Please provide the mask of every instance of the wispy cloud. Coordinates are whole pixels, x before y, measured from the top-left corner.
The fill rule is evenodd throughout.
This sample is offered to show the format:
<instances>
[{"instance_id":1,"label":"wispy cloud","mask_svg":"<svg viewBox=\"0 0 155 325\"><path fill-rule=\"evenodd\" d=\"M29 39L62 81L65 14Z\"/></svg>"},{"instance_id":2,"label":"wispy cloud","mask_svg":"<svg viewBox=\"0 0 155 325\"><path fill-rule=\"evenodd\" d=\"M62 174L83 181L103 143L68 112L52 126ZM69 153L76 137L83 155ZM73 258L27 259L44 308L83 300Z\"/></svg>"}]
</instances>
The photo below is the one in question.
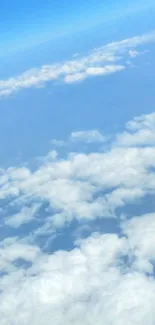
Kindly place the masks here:
<instances>
[{"instance_id":1,"label":"wispy cloud","mask_svg":"<svg viewBox=\"0 0 155 325\"><path fill-rule=\"evenodd\" d=\"M107 138L101 134L98 130L89 130L87 131L82 131L72 132L70 138L71 141L76 142L81 142L85 143L83 142L90 143L96 143L105 142Z\"/></svg>"},{"instance_id":2,"label":"wispy cloud","mask_svg":"<svg viewBox=\"0 0 155 325\"><path fill-rule=\"evenodd\" d=\"M39 204L36 204L30 207L23 207L20 212L14 215L12 215L6 219L5 224L10 226L14 228L17 228L24 224L31 222L35 217L38 210L40 206Z\"/></svg>"},{"instance_id":3,"label":"wispy cloud","mask_svg":"<svg viewBox=\"0 0 155 325\"><path fill-rule=\"evenodd\" d=\"M77 59L67 61L63 63L59 63L48 65L43 65L42 67L29 70L18 76L10 78L6 80L0 80L0 96L6 96L12 93L21 89L25 89L33 87L38 87L43 86L46 82L59 79L63 82L67 83L71 83L84 80L86 78L94 76L101 76L120 71L126 68L126 58L133 58L138 55L137 48L142 45L155 41L155 31L151 31L150 33L116 42L113 42L96 49L92 50L92 52L87 55L83 57L77 57ZM124 64L119 62L123 60Z\"/></svg>"},{"instance_id":4,"label":"wispy cloud","mask_svg":"<svg viewBox=\"0 0 155 325\"><path fill-rule=\"evenodd\" d=\"M66 140L62 140L52 139L50 142L53 147L57 148L66 147L66 149L77 144L87 144L91 145L93 143L99 144L107 142L109 139L109 135L103 135L99 130L95 129L93 130L82 130L74 132L72 132Z\"/></svg>"}]
</instances>

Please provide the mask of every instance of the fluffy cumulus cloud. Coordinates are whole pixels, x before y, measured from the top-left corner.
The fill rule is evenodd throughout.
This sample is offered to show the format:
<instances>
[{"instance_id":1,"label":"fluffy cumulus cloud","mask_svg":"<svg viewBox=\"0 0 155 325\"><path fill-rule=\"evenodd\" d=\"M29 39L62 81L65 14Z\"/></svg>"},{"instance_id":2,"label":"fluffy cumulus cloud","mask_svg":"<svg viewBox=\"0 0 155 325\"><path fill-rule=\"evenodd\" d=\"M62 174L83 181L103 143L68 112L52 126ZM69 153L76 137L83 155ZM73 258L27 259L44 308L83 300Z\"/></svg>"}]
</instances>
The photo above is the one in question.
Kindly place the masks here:
<instances>
[{"instance_id":1,"label":"fluffy cumulus cloud","mask_svg":"<svg viewBox=\"0 0 155 325\"><path fill-rule=\"evenodd\" d=\"M146 53L143 50L137 51L137 48L144 45L155 41L155 32L154 30L149 33L127 39L120 41L110 43L103 46L99 48L94 49L88 54L83 57L78 56L73 59L62 63L58 63L47 65L43 65L42 67L29 70L20 75L12 77L6 80L0 80L0 96L5 96L9 95L18 90L23 89L34 87L38 87L43 86L46 82L50 81L59 80L68 84L75 82L81 81L89 77L97 76L101 76L117 72L125 69L127 65L128 59L131 59L142 53Z\"/></svg>"},{"instance_id":2,"label":"fluffy cumulus cloud","mask_svg":"<svg viewBox=\"0 0 155 325\"><path fill-rule=\"evenodd\" d=\"M122 262L130 252L128 238L124 236L120 239L117 235L103 234L95 234L81 242L80 246L69 252L64 252L60 251L51 255L39 254L35 254L32 266L26 271L22 269L12 270L2 278L1 283L0 311L1 319L1 323L7 325L11 323L18 324L50 324L54 322L57 324L70 324L74 323L79 325L83 322L86 324L128 324L154 324L155 320L154 303L155 305L155 283L152 274L146 275L142 268L138 271L133 268L131 264L129 268ZM134 235L138 237L138 230L135 226ZM132 240L132 234L129 234L129 240ZM10 251L13 247L9 247Z\"/></svg>"},{"instance_id":3,"label":"fluffy cumulus cloud","mask_svg":"<svg viewBox=\"0 0 155 325\"><path fill-rule=\"evenodd\" d=\"M2 202L8 201L4 208L6 215L4 219L5 224L15 227L32 219L36 212L39 201L39 206L48 202L49 218L52 227L62 226L73 220L89 220L100 218L117 217L117 208L122 208L127 204L133 203L147 195L151 195L155 188L155 148L153 140L155 137L155 113L139 117L127 123L125 131L115 136L107 137L105 149L104 144L105 137L99 132L95 131L89 131L73 132L70 138L72 142L83 141L90 145L95 142L102 144L102 150L87 153L69 152L66 158L59 158L59 153L53 150L48 153L46 157L40 159L41 163L36 170L26 167L17 168L13 167L1 171L1 177L0 198ZM16 208L16 212L12 216L8 215L13 208ZM24 203L24 210L19 210Z\"/></svg>"},{"instance_id":4,"label":"fluffy cumulus cloud","mask_svg":"<svg viewBox=\"0 0 155 325\"><path fill-rule=\"evenodd\" d=\"M0 170L0 198L1 216L0 225L1 229L0 248L0 317L2 325L13 324L17 325L26 324L43 325L58 324L90 324L122 325L126 324L149 325L155 325L155 282L154 278L155 248L155 207L154 203L155 185L155 113L134 118L126 124L125 130L118 134L106 137L97 130L73 132L67 140L73 144L85 142L89 147L88 153L76 151L69 152L64 159L61 154L61 146L58 146L58 152L51 150L46 157L39 158L36 169L30 167L12 167ZM66 251L64 241L60 249L56 249L54 242L60 235L62 231L72 238L72 242ZM117 222L117 230L110 232L102 227L97 231L89 224L103 221L112 223ZM79 226L83 229L91 229L89 236L79 236L77 240L72 234L78 233ZM44 241L50 242L51 250L45 250ZM152 198L152 211L149 205L149 198Z\"/></svg>"}]
</instances>

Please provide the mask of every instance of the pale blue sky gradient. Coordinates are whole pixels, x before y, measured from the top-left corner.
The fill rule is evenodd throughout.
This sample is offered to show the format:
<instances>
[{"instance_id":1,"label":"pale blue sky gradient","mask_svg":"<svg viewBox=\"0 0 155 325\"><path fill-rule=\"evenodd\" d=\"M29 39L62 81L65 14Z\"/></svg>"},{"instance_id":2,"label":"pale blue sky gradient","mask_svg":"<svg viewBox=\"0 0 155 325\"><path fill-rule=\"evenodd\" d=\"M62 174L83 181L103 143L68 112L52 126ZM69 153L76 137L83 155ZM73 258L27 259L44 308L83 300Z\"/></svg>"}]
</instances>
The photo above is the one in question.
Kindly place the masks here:
<instances>
[{"instance_id":1,"label":"pale blue sky gradient","mask_svg":"<svg viewBox=\"0 0 155 325\"><path fill-rule=\"evenodd\" d=\"M3 2L1 6L0 17L1 53L21 50L23 48L30 47L45 41L49 41L58 37L78 32L99 24L107 23L125 16L127 17L144 11L148 11L148 15L152 16L152 9L155 7L154 0L144 1L127 1L125 2L121 0L117 1L90 0L89 2L85 0L73 1L74 0L60 1L48 1L44 2L35 0L23 2L17 0L13 2L7 1Z\"/></svg>"}]
</instances>

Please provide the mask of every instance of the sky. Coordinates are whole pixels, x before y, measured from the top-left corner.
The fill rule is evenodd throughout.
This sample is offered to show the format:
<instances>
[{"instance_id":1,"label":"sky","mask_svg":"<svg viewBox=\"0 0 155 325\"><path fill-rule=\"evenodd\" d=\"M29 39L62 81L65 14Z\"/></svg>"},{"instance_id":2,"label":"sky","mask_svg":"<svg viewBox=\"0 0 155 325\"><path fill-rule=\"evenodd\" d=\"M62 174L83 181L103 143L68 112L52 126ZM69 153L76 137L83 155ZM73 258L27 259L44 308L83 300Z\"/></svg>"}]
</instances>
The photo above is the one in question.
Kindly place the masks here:
<instances>
[{"instance_id":1,"label":"sky","mask_svg":"<svg viewBox=\"0 0 155 325\"><path fill-rule=\"evenodd\" d=\"M68 0L65 2L60 0L56 1L51 1L49 0L44 3L42 1L30 0L24 2L24 3L18 0L10 3L8 0L2 3L0 15L1 48L1 53L5 55L8 52L17 51L20 49L27 47L57 38L61 36L72 34L99 24L107 23L114 20L127 15L134 14L148 10L151 11L154 6L154 0L149 0L146 5L145 1L132 0L125 2L122 0L117 1L97 0L81 1Z\"/></svg>"},{"instance_id":2,"label":"sky","mask_svg":"<svg viewBox=\"0 0 155 325\"><path fill-rule=\"evenodd\" d=\"M23 3L17 0L12 3L3 2L0 13L0 107L1 111L0 126L0 269L0 317L2 325L48 325L54 324L125 325L155 325L155 320L155 180L155 101L154 82L155 60L155 1L101 1L97 0L83 1L27 1Z\"/></svg>"}]
</instances>

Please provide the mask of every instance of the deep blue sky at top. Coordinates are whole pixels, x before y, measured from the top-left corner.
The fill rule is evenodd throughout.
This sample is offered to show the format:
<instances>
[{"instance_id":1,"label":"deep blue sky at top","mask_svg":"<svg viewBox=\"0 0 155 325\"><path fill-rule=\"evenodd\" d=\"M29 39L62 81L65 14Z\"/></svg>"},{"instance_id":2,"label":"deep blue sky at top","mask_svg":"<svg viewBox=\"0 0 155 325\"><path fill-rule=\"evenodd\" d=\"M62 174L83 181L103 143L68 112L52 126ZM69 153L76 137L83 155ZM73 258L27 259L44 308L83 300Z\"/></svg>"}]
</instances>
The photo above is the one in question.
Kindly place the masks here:
<instances>
[{"instance_id":1,"label":"deep blue sky at top","mask_svg":"<svg viewBox=\"0 0 155 325\"><path fill-rule=\"evenodd\" d=\"M10 45L12 49L17 49L47 40L53 37L78 31L78 30L88 28L92 26L124 15L139 10L143 10L154 5L154 1L152 0L147 1L129 0L85 0L56 0L58 1L50 0L45 1L39 0L29 0L25 1L17 0L12 1L6 0L7 1L2 1L0 11L0 31L1 51Z\"/></svg>"}]
</instances>

